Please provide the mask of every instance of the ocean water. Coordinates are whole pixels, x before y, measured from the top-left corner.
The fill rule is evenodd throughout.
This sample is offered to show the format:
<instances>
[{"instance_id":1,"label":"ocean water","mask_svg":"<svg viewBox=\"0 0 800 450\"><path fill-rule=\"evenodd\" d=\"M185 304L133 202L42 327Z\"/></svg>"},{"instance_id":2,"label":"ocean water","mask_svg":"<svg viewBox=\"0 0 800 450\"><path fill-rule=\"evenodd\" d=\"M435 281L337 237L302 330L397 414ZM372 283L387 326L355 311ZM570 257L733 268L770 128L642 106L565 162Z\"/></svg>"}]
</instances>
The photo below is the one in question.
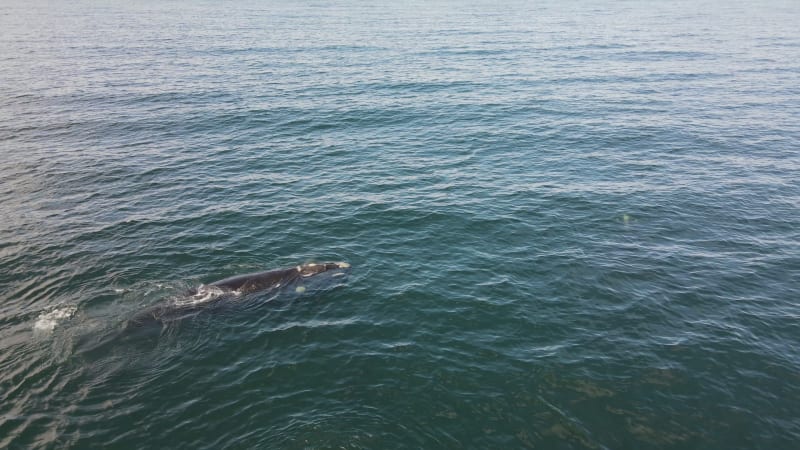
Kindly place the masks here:
<instances>
[{"instance_id":1,"label":"ocean water","mask_svg":"<svg viewBox=\"0 0 800 450\"><path fill-rule=\"evenodd\" d=\"M61 2L4 0L0 10L0 448L351 448L800 449L800 30L800 3L793 1L376 2L347 1L89 1ZM124 324L140 310L179 297L189 288L241 273L293 266L310 261L348 261L353 270L343 284L300 294L254 294L240 307L212 310L141 333L128 333Z\"/></svg>"}]
</instances>

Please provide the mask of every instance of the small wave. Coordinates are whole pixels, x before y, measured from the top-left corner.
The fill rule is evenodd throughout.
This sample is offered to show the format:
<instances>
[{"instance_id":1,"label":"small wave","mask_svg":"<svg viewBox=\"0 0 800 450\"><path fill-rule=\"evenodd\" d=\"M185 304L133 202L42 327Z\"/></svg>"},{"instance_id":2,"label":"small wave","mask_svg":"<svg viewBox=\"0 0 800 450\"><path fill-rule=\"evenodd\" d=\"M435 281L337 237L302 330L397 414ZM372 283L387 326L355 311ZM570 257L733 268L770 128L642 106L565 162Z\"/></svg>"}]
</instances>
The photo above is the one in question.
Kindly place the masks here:
<instances>
[{"instance_id":1,"label":"small wave","mask_svg":"<svg viewBox=\"0 0 800 450\"><path fill-rule=\"evenodd\" d=\"M77 310L77 306L61 306L49 312L40 314L33 327L35 333L51 333L60 322L72 318Z\"/></svg>"}]
</instances>

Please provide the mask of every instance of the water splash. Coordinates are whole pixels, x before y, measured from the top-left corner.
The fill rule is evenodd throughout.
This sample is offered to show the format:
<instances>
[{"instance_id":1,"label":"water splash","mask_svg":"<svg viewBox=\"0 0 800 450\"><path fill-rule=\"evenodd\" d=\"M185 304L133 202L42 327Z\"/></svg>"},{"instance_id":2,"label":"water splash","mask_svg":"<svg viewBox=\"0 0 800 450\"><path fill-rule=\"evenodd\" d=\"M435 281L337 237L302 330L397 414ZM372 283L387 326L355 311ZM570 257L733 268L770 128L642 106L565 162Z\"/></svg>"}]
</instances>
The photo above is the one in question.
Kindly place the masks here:
<instances>
[{"instance_id":1,"label":"water splash","mask_svg":"<svg viewBox=\"0 0 800 450\"><path fill-rule=\"evenodd\" d=\"M60 323L73 317L77 311L77 307L73 305L62 305L52 310L39 315L33 326L34 333L39 335L46 334L50 334Z\"/></svg>"},{"instance_id":2,"label":"water splash","mask_svg":"<svg viewBox=\"0 0 800 450\"><path fill-rule=\"evenodd\" d=\"M195 306L210 302L227 293L232 293L236 296L236 292L227 291L216 286L201 284L193 295L175 300L175 305L180 306Z\"/></svg>"}]
</instances>

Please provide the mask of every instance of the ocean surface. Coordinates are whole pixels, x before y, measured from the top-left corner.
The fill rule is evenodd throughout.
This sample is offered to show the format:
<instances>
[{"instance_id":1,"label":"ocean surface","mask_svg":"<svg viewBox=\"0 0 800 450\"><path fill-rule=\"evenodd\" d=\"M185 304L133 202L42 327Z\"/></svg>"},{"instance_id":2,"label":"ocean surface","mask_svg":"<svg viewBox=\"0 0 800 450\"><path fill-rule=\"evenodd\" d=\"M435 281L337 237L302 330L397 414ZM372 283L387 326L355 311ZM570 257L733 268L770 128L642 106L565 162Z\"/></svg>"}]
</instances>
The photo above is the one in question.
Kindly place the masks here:
<instances>
[{"instance_id":1,"label":"ocean surface","mask_svg":"<svg viewBox=\"0 0 800 450\"><path fill-rule=\"evenodd\" d=\"M800 449L800 3L793 1L368 2L364 1L4 1L0 5L0 449L172 448L177 449L310 448L770 449ZM244 273L326 261L347 261L352 271L341 283L303 292L256 293L147 330L130 333L129 319L150 306L179 301L201 284Z\"/></svg>"}]
</instances>

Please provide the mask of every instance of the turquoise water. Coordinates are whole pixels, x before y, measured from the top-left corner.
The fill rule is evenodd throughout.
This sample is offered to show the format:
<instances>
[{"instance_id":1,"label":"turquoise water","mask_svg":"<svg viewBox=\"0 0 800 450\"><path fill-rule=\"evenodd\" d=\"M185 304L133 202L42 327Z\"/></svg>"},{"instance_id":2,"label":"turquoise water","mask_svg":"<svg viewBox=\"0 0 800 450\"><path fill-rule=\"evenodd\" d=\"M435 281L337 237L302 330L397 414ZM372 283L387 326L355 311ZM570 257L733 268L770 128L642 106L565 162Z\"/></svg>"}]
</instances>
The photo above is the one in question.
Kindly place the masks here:
<instances>
[{"instance_id":1,"label":"turquoise water","mask_svg":"<svg viewBox=\"0 0 800 450\"><path fill-rule=\"evenodd\" d=\"M560 2L371 4L349 0L342 2L25 2L13 0L0 4L0 425L0 448L524 448L581 449L788 449L800 446L800 7L797 2ZM353 269L345 284L295 295L253 295L244 304L171 323L147 333L126 333L124 323L142 309L179 298L189 288L241 273L293 266L310 261L348 261Z\"/></svg>"}]
</instances>

